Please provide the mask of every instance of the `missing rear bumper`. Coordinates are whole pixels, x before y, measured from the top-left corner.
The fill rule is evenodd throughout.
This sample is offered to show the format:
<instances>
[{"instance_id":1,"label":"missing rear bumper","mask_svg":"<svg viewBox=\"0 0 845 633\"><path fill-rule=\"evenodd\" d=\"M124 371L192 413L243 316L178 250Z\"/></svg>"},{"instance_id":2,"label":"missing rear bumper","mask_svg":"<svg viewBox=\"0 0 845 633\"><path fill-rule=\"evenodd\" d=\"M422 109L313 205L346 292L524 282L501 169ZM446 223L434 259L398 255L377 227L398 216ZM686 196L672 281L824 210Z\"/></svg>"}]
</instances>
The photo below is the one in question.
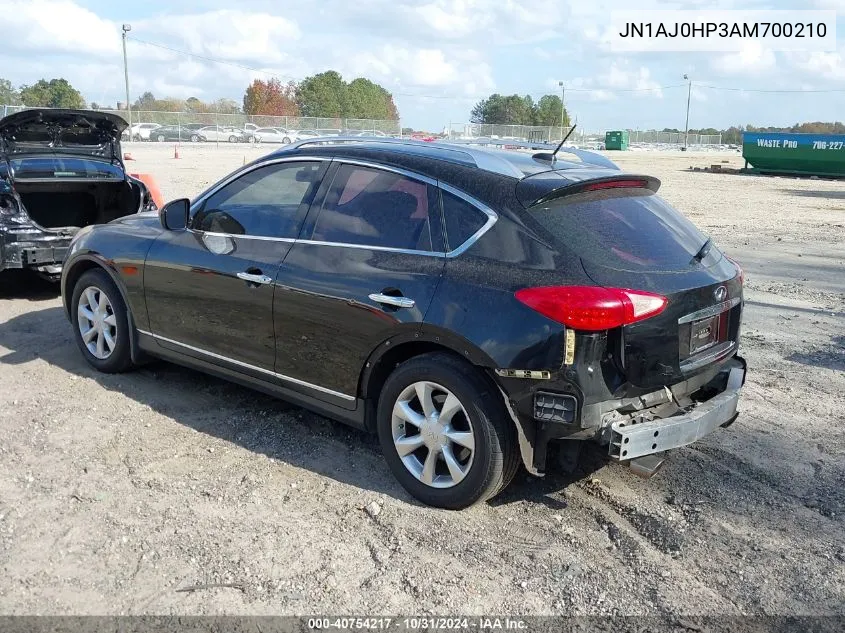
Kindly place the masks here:
<instances>
[{"instance_id":1,"label":"missing rear bumper","mask_svg":"<svg viewBox=\"0 0 845 633\"><path fill-rule=\"evenodd\" d=\"M636 424L628 424L624 422L616 422L611 426L609 453L612 458L619 460L632 460L688 445L698 440L722 426L728 426L736 419L740 391L745 375L744 363L738 363L730 368L725 390L683 414Z\"/></svg>"}]
</instances>

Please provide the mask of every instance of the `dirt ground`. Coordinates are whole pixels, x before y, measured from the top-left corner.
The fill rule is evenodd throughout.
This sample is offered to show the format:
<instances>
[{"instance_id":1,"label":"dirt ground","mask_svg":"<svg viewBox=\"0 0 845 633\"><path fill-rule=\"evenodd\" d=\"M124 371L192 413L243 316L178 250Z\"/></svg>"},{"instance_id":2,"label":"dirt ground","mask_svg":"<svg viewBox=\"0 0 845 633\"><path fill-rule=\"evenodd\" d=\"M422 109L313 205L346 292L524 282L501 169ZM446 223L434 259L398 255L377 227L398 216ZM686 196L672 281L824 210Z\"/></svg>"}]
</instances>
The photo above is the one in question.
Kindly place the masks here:
<instances>
[{"instance_id":1,"label":"dirt ground","mask_svg":"<svg viewBox=\"0 0 845 633\"><path fill-rule=\"evenodd\" d=\"M264 614L374 613L393 614L844 614L845 605L845 183L805 179L754 177L686 171L726 160L740 167L740 155L629 152L612 156L625 168L662 179L661 192L745 267L747 281L742 350L750 369L738 423L670 456L664 469L648 482L591 452L575 476L554 472L542 481L522 474L501 498L463 512L440 511L417 505L390 476L374 438L243 388L162 362L119 376L99 375L87 366L74 344L54 287L28 278L3 281L0 310L0 612L7 614ZM188 146L173 160L173 146L133 145L131 171L153 173L167 198L192 195L267 148ZM176 591L215 582L235 586ZM363 510L375 501L380 512Z\"/></svg>"}]
</instances>

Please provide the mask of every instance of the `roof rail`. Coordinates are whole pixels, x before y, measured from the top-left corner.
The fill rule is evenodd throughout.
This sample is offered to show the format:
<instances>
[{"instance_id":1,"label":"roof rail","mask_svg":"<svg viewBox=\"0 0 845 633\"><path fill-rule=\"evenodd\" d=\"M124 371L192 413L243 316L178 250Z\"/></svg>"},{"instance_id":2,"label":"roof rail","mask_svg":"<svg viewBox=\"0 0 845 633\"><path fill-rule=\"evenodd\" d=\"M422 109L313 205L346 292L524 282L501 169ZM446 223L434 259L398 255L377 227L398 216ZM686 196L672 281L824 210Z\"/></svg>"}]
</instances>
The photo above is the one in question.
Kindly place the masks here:
<instances>
[{"instance_id":1,"label":"roof rail","mask_svg":"<svg viewBox=\"0 0 845 633\"><path fill-rule=\"evenodd\" d=\"M460 162L472 165L484 170L516 178L521 178L525 175L505 158L490 152L466 146L457 146L449 143L420 141L393 137L366 137L331 136L306 139L289 144L286 148L293 149L313 145L328 145L333 144L356 143L375 145L383 145L412 146L416 148L459 154L464 159Z\"/></svg>"},{"instance_id":2,"label":"roof rail","mask_svg":"<svg viewBox=\"0 0 845 633\"><path fill-rule=\"evenodd\" d=\"M448 141L451 144L464 146L471 145L489 146L528 149L554 149L558 146L552 143L540 142L531 142L503 139L461 139ZM612 169L619 171L621 168L610 160L599 154L586 150L564 146L558 151L571 154L577 156L583 163L596 166Z\"/></svg>"}]
</instances>

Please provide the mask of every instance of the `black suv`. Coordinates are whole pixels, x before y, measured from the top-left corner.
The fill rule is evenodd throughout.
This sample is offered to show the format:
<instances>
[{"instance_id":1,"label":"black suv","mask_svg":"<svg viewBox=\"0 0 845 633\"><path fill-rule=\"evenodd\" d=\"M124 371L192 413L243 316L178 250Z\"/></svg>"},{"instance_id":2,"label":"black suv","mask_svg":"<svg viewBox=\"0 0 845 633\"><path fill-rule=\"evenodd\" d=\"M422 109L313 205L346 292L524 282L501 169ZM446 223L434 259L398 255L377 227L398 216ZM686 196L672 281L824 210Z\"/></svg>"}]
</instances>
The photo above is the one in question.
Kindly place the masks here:
<instances>
[{"instance_id":1,"label":"black suv","mask_svg":"<svg viewBox=\"0 0 845 633\"><path fill-rule=\"evenodd\" d=\"M734 420L746 364L737 356L742 300L742 271L679 213L656 195L657 179L624 173L600 155L564 148L570 158L399 140L337 138L300 141L237 170L193 200L173 200L157 214L144 213L78 232L62 273L62 297L81 352L92 366L106 372L124 371L152 356L206 371L275 395L354 426L377 432L389 467L409 493L430 505L459 509L493 496L509 483L521 462L533 475L544 473L549 440L594 440L607 445L610 457L653 470L654 455L689 443Z\"/></svg>"}]
</instances>

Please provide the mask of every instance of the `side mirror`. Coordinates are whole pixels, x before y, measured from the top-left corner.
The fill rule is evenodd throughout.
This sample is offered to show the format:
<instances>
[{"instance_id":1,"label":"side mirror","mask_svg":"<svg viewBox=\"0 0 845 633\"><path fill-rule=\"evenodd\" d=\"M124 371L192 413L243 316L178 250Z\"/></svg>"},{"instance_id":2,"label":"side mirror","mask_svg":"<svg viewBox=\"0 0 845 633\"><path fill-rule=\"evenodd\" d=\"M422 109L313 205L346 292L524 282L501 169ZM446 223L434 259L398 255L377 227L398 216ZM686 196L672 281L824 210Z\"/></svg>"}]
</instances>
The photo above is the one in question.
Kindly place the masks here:
<instances>
[{"instance_id":1,"label":"side mirror","mask_svg":"<svg viewBox=\"0 0 845 633\"><path fill-rule=\"evenodd\" d=\"M190 201L187 199L178 199L167 203L159 210L159 218L162 226L167 230L183 230L187 228L190 210Z\"/></svg>"}]
</instances>

